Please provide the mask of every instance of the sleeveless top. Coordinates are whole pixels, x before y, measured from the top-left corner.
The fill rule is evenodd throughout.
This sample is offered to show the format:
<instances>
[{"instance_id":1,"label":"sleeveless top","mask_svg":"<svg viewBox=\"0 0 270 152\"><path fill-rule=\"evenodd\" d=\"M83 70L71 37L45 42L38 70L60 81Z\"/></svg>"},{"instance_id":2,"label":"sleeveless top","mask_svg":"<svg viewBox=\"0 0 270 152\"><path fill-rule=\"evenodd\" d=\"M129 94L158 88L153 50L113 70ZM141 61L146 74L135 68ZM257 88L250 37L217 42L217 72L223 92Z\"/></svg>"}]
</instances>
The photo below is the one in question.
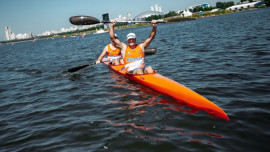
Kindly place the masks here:
<instances>
[{"instance_id":1,"label":"sleeveless top","mask_svg":"<svg viewBox=\"0 0 270 152\"><path fill-rule=\"evenodd\" d=\"M125 52L124 63L126 64L125 67L129 71L131 71L139 68L143 68L145 67L144 60L144 54L142 50L138 44L134 50L132 50L128 45L126 50Z\"/></svg>"},{"instance_id":2,"label":"sleeveless top","mask_svg":"<svg viewBox=\"0 0 270 152\"><path fill-rule=\"evenodd\" d=\"M113 51L110 45L111 44L108 44L107 58L112 62L112 60L116 59L121 58L121 52L119 48L117 48L114 50Z\"/></svg>"}]
</instances>

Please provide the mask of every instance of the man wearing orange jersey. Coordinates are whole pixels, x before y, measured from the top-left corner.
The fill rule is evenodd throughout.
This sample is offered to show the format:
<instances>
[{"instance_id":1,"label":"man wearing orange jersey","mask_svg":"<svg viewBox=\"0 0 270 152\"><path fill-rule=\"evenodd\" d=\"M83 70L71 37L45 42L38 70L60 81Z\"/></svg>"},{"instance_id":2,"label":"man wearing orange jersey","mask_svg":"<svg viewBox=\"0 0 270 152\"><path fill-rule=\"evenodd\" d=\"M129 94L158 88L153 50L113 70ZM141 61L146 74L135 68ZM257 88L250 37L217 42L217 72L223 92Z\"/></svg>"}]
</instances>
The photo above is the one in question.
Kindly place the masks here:
<instances>
[{"instance_id":1,"label":"man wearing orange jersey","mask_svg":"<svg viewBox=\"0 0 270 152\"><path fill-rule=\"evenodd\" d=\"M139 74L143 74L154 73L154 71L151 66L145 67L144 60L144 53L145 49L149 46L150 43L154 38L156 34L157 22L156 20L152 20L151 22L152 26L153 27L149 37L146 40L139 44L136 43L136 35L133 33L129 33L127 36L127 41L128 45L124 43L117 39L114 35L114 25L117 23L113 20L112 19L110 26L110 35L111 41L115 43L121 49L121 53L124 61L125 67L128 73L135 74L135 75Z\"/></svg>"},{"instance_id":2,"label":"man wearing orange jersey","mask_svg":"<svg viewBox=\"0 0 270 152\"><path fill-rule=\"evenodd\" d=\"M104 47L104 48L101 54L98 59L97 58L96 64L100 64L103 60L105 56L106 54L107 56L107 61L110 61L112 65L115 65L124 64L124 62L121 55L121 52L120 47L119 49L113 41L111 43ZM116 33L114 37L117 39L117 36Z\"/></svg>"}]
</instances>

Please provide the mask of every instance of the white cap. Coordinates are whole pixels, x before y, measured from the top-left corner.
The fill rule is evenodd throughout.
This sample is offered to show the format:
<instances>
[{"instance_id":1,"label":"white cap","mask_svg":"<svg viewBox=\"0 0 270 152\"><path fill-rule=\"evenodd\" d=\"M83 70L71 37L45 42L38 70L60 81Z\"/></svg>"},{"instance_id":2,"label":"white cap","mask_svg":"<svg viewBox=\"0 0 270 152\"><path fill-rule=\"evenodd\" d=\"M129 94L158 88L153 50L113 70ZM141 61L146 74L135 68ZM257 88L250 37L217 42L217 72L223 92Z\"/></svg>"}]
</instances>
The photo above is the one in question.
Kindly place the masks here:
<instances>
[{"instance_id":1,"label":"white cap","mask_svg":"<svg viewBox=\"0 0 270 152\"><path fill-rule=\"evenodd\" d=\"M129 33L127 36L127 40L132 39L130 38L135 38L136 40L136 35L133 33Z\"/></svg>"}]
</instances>

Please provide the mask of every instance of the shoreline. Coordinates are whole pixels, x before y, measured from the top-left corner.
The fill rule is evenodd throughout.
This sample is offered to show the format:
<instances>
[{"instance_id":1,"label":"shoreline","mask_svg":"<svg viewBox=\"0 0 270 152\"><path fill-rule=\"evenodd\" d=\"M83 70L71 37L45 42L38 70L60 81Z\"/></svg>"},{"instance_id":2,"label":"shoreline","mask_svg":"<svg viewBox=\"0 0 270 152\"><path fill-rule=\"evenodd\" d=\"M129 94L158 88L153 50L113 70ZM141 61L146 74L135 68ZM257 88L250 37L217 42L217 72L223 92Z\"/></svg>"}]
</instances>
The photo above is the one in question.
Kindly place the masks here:
<instances>
[{"instance_id":1,"label":"shoreline","mask_svg":"<svg viewBox=\"0 0 270 152\"><path fill-rule=\"evenodd\" d=\"M172 17L164 18L164 21L166 21L168 25L169 24L181 22L191 21L202 18L215 17L217 16L231 14L244 11L256 10L258 9L265 8L267 7L261 7L257 8L252 8L240 10L231 11L229 10L223 10L215 12L204 12L201 14L200 14L197 12L193 13L193 15L189 17L174 16ZM32 41L47 39L53 39L59 37L66 37L89 34L93 34L97 31L88 29L90 30L85 29L87 30L74 31L76 32L61 33L53 35L37 37L35 37L27 39L20 39L8 41L0 41L0 44L10 44ZM143 26L147 26L150 24L148 23L138 23L136 24L119 26L114 29L120 30L118 29L134 28Z\"/></svg>"}]
</instances>

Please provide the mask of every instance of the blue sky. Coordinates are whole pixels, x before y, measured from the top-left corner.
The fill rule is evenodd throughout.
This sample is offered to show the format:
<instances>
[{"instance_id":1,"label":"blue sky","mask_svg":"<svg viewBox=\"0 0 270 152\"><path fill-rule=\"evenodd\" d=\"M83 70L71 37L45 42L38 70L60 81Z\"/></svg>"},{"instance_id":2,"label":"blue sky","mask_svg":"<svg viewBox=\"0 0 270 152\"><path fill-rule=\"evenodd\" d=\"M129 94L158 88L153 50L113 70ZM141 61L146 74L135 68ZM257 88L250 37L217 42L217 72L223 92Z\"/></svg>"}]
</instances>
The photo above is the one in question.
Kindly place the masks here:
<instances>
[{"instance_id":1,"label":"blue sky","mask_svg":"<svg viewBox=\"0 0 270 152\"><path fill-rule=\"evenodd\" d=\"M182 10L190 6L205 3L215 6L216 2L235 1L235 4L241 0L0 0L0 41L6 40L4 28L7 26L11 26L11 31L17 34L22 33L27 33L32 32L36 35L43 33L47 30L49 31L56 30L58 31L62 28L68 28L72 26L69 22L69 17L77 15L83 15L92 16L97 18L101 20L104 13L109 13L111 19L118 17L118 15L127 16L127 12L131 12L132 16L135 16L144 11L149 11L151 6L157 4L162 7L162 12L175 11Z\"/></svg>"}]
</instances>

